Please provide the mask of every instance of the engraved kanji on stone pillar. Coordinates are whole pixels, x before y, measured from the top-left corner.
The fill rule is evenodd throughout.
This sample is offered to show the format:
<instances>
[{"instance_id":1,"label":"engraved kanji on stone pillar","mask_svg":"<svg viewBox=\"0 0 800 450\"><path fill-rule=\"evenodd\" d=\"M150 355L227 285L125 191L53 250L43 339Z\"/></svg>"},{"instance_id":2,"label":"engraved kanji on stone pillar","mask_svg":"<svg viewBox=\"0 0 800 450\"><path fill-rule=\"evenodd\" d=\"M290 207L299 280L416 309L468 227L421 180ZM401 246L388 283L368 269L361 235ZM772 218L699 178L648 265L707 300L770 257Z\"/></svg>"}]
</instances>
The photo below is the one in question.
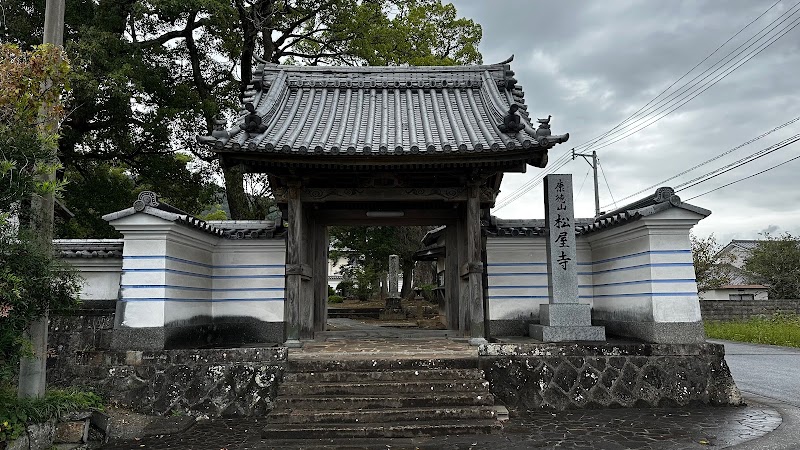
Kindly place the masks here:
<instances>
[{"instance_id":1,"label":"engraved kanji on stone pillar","mask_svg":"<svg viewBox=\"0 0 800 450\"><path fill-rule=\"evenodd\" d=\"M605 341L605 327L591 325L591 305L579 303L578 284L576 236L574 213L574 202L572 192L572 176L567 174L546 175L544 182L545 190L545 207L546 239L549 303L540 305L539 318L540 324L531 324L529 330L530 337L546 342L579 341Z\"/></svg>"},{"instance_id":2,"label":"engraved kanji on stone pillar","mask_svg":"<svg viewBox=\"0 0 800 450\"><path fill-rule=\"evenodd\" d=\"M402 310L401 300L399 292L399 259L398 255L390 255L389 258L388 283L388 296L387 296L384 310L380 316L384 319L390 320L399 319L404 319L405 316Z\"/></svg>"}]
</instances>

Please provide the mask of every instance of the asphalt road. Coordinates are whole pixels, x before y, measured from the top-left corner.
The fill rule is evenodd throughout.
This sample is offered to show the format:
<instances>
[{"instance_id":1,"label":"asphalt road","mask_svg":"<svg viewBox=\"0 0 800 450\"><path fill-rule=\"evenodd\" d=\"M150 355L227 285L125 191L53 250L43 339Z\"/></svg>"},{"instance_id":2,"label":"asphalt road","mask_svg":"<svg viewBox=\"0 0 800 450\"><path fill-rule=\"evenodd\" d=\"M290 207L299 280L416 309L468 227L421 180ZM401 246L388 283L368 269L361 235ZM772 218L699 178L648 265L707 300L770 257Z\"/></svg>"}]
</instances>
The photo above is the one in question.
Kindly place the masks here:
<instances>
[{"instance_id":1,"label":"asphalt road","mask_svg":"<svg viewBox=\"0 0 800 450\"><path fill-rule=\"evenodd\" d=\"M745 393L749 393L779 401L795 407L800 408L800 349L794 348L765 345L739 343L728 341L709 340L709 342L724 344L726 353L726 359L737 386Z\"/></svg>"}]
</instances>

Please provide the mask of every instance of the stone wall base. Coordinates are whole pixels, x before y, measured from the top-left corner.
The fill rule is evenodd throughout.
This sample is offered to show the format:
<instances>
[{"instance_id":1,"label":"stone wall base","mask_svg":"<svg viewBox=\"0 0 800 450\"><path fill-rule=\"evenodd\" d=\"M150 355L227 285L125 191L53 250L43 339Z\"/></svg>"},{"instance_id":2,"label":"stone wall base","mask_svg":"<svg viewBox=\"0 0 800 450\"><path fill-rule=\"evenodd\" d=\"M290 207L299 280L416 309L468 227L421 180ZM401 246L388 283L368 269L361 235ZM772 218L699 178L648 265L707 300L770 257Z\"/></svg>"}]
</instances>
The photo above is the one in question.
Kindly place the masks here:
<instances>
[{"instance_id":1,"label":"stone wall base","mask_svg":"<svg viewBox=\"0 0 800 450\"><path fill-rule=\"evenodd\" d=\"M715 405L742 405L741 395L732 378L724 357L724 347L716 344L692 344L678 345L656 344L636 344L616 345L602 344L488 344L480 348L479 366L485 373L495 397L512 410L556 410L625 407L685 406L694 404Z\"/></svg>"},{"instance_id":2,"label":"stone wall base","mask_svg":"<svg viewBox=\"0 0 800 450\"><path fill-rule=\"evenodd\" d=\"M269 412L277 395L277 387L282 378L287 356L286 347L256 347L254 348L172 350L156 351L98 351L74 352L71 361L59 365L58 370L48 371L48 382L55 386L78 386L87 387L100 394L106 400L142 414L167 415L179 413L201 416L217 417L262 416Z\"/></svg>"},{"instance_id":3,"label":"stone wall base","mask_svg":"<svg viewBox=\"0 0 800 450\"><path fill-rule=\"evenodd\" d=\"M704 343L706 338L702 322L640 322L605 320L593 319L592 324L606 327L606 335L629 338L651 343L680 344Z\"/></svg>"}]
</instances>

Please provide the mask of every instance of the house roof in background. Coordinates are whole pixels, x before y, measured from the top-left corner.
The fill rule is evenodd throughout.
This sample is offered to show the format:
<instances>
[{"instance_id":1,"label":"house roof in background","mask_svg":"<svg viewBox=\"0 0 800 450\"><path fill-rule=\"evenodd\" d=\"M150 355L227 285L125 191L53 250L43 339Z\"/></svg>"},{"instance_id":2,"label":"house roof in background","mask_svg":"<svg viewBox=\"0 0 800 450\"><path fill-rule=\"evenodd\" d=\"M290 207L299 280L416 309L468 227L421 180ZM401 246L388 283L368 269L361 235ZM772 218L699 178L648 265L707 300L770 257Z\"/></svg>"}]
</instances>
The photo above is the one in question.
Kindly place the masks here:
<instances>
[{"instance_id":1,"label":"house roof in background","mask_svg":"<svg viewBox=\"0 0 800 450\"><path fill-rule=\"evenodd\" d=\"M395 156L435 157L456 154L477 154L529 150L540 153L568 139L568 135L550 135L549 116L536 129L525 104L524 94L507 62L493 65L417 67L367 67L295 66L264 64L258 68L243 101L245 107L239 114L232 128L224 129L221 121L211 136L198 137L198 141L209 146L216 152L245 152L320 155ZM510 123L512 130L503 128Z\"/></svg>"}]
</instances>

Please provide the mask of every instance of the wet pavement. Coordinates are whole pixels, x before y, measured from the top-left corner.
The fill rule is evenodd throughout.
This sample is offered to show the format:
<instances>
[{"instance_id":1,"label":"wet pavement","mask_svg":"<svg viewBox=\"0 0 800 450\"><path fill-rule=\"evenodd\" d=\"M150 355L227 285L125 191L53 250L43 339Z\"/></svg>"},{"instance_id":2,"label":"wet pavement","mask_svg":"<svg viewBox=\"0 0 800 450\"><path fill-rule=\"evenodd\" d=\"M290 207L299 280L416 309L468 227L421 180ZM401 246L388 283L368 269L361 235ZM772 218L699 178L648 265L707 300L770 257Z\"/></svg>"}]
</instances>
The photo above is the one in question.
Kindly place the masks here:
<instances>
[{"instance_id":1,"label":"wet pavement","mask_svg":"<svg viewBox=\"0 0 800 450\"><path fill-rule=\"evenodd\" d=\"M498 434L404 438L336 439L273 440L260 438L266 418L216 419L199 422L185 432L110 443L102 448L111 450L132 449L221 449L230 450L265 449L482 449L502 450L507 449L667 449L752 448L770 448L763 438L781 425L782 419L777 406L750 397L746 407L639 408L522 413L504 423L503 429ZM383 358L477 358L477 348L468 345L465 339L434 330L421 331L379 327L346 319L333 319L339 331L322 333L318 340L306 343L302 349L290 349L289 360L340 359L361 359L379 354ZM432 345L431 337L439 337Z\"/></svg>"},{"instance_id":2,"label":"wet pavement","mask_svg":"<svg viewBox=\"0 0 800 450\"><path fill-rule=\"evenodd\" d=\"M330 439L280 440L261 439L261 430L265 423L265 419L222 419L200 422L183 433L112 443L102 447L109 450L136 449L222 449L228 450L309 448L326 449L433 449L437 450L464 449L535 449L539 448L616 450L621 449L698 449L723 448L748 441L765 435L780 425L781 417L775 410L764 405L754 403L746 407L718 407L591 410L551 413L526 414L510 419L499 434L481 435L380 439Z\"/></svg>"}]
</instances>

